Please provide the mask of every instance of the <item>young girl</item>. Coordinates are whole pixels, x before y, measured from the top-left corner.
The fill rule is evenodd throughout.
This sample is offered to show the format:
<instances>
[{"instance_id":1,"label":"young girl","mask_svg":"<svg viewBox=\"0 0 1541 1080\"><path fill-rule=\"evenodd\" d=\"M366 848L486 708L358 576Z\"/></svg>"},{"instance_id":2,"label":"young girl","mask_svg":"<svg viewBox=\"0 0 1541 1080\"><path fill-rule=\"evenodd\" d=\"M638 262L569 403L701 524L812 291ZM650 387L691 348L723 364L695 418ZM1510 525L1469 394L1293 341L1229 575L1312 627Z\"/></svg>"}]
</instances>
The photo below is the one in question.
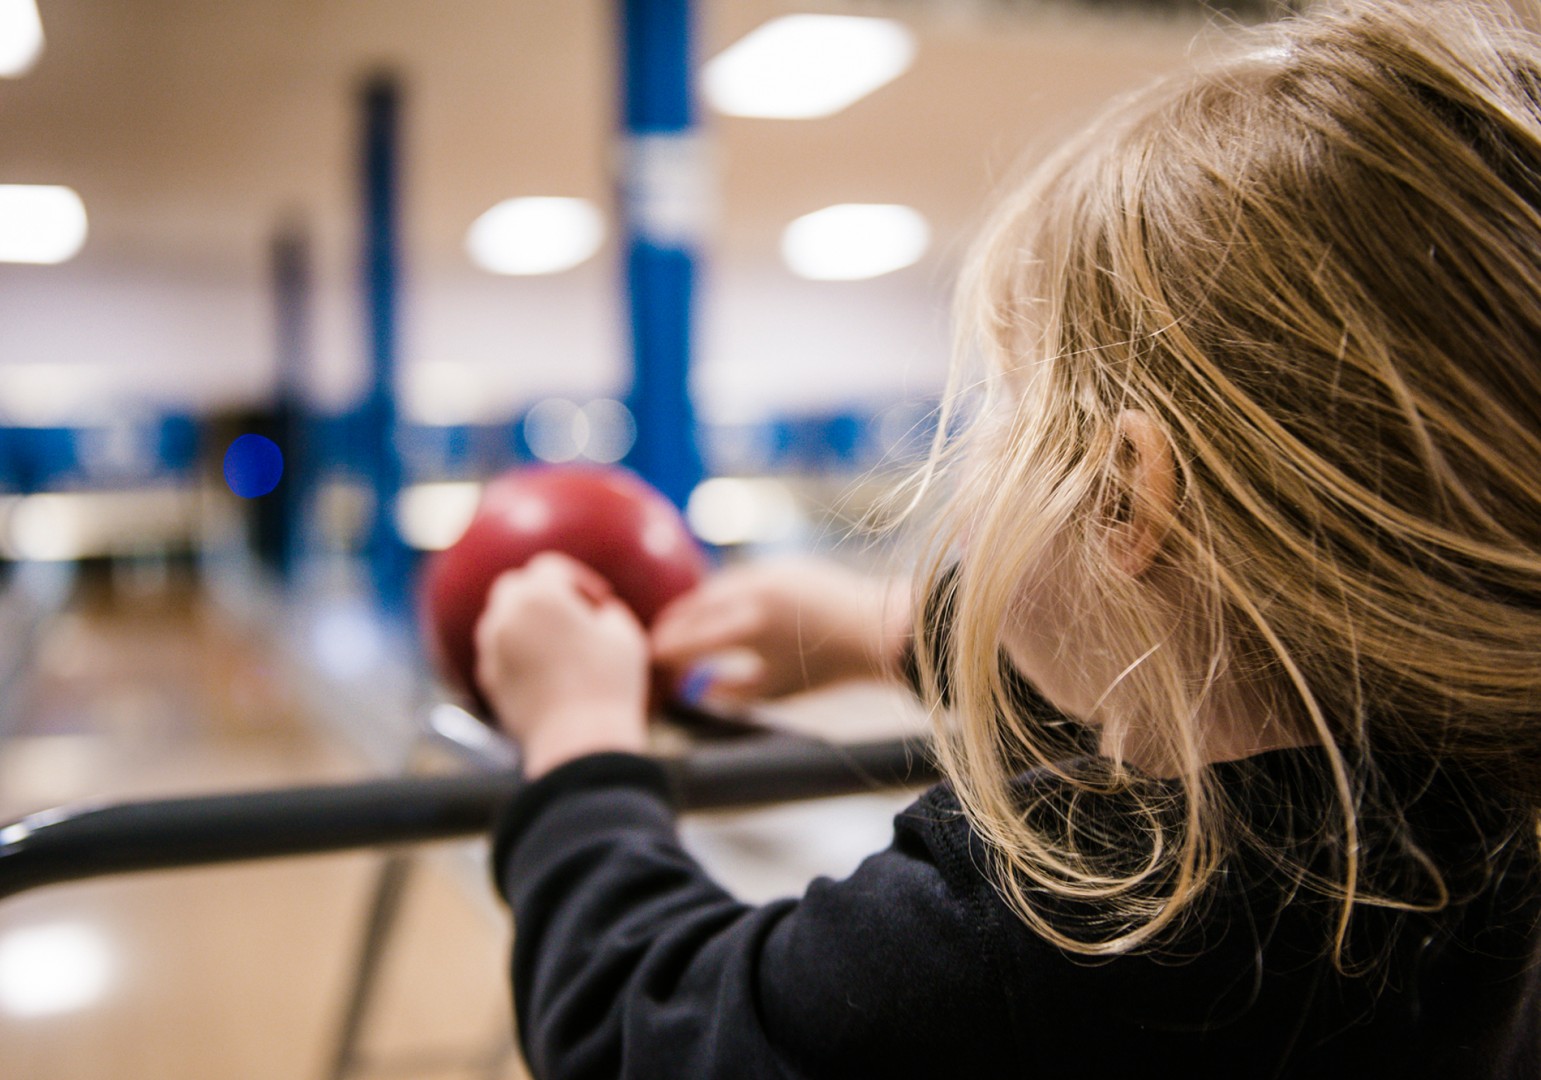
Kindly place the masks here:
<instances>
[{"instance_id":1,"label":"young girl","mask_svg":"<svg viewBox=\"0 0 1541 1080\"><path fill-rule=\"evenodd\" d=\"M1240 54L1126 102L1043 168L998 214L966 273L962 322L985 371L954 376L970 393L967 429L933 458L950 494L933 556L915 589L914 640L884 588L825 568L759 566L723 574L662 616L651 640L583 567L550 555L501 580L479 627L480 679L534 780L513 801L496 845L496 874L515 914L514 995L527 1060L538 1077L1541 1077L1537 811L1541 782L1541 46L1518 27L1459 3L1335 4L1270 31ZM763 670L740 691L778 693L867 671L909 672L937 701L937 749L948 778L896 818L894 842L843 881L817 880L804 897L751 909L717 887L678 844L662 771L641 756L649 662L681 667L730 645L758 650Z\"/></svg>"}]
</instances>

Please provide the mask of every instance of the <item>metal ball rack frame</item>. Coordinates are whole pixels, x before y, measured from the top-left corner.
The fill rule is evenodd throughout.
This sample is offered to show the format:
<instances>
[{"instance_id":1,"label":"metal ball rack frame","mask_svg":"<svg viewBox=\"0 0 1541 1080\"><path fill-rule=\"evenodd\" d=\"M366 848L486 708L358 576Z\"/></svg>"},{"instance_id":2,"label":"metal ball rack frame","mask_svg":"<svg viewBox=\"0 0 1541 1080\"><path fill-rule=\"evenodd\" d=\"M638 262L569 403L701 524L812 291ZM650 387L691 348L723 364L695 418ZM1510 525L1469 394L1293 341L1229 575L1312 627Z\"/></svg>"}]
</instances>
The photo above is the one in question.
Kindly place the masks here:
<instances>
[{"instance_id":1,"label":"metal ball rack frame","mask_svg":"<svg viewBox=\"0 0 1541 1080\"><path fill-rule=\"evenodd\" d=\"M524 782L517 767L509 763L459 775L387 778L363 782L59 808L41 811L0 827L0 899L43 886L113 874L421 843L486 834L501 808ZM733 736L660 761L668 772L677 805L683 811L736 808L924 784L937 778L928 738L919 736L838 745L802 736L762 731ZM727 719L718 734L729 733L739 722ZM697 725L713 723L697 714L689 719Z\"/></svg>"}]
</instances>

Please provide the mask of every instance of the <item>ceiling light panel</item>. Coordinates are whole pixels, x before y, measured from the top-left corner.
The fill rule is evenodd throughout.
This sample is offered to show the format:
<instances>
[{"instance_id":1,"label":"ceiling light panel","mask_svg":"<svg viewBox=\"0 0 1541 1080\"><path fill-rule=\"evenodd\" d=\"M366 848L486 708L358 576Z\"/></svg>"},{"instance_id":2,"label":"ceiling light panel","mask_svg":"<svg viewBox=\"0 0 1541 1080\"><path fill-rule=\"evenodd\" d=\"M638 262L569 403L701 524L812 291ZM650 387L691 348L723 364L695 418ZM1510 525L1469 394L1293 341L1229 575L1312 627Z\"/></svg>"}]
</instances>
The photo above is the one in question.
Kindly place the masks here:
<instances>
[{"instance_id":1,"label":"ceiling light panel","mask_svg":"<svg viewBox=\"0 0 1541 1080\"><path fill-rule=\"evenodd\" d=\"M33 67L41 53L43 45L43 31L35 0L0 0L0 77L18 77L25 74Z\"/></svg>"},{"instance_id":2,"label":"ceiling light panel","mask_svg":"<svg viewBox=\"0 0 1541 1080\"><path fill-rule=\"evenodd\" d=\"M763 24L707 63L702 72L702 92L714 109L726 115L767 118L806 119L833 115L901 75L911 65L916 49L914 35L906 26L892 20L866 17L800 14L781 17Z\"/></svg>"},{"instance_id":3,"label":"ceiling light panel","mask_svg":"<svg viewBox=\"0 0 1541 1080\"><path fill-rule=\"evenodd\" d=\"M55 264L64 262L76 255L85 243L88 229L86 211L78 194L68 187L40 185L0 185L0 262L39 264Z\"/></svg>"},{"instance_id":4,"label":"ceiling light panel","mask_svg":"<svg viewBox=\"0 0 1541 1080\"><path fill-rule=\"evenodd\" d=\"M491 273L514 275L535 275L556 273L575 267L593 256L603 243L605 232L603 216L593 204L584 199L552 197L529 197L504 200L480 216L470 227L466 240L468 255L477 266Z\"/></svg>"},{"instance_id":5,"label":"ceiling light panel","mask_svg":"<svg viewBox=\"0 0 1541 1080\"><path fill-rule=\"evenodd\" d=\"M895 271L917 262L929 246L930 230L925 218L909 206L893 204L838 204L803 216L790 223L783 232L781 248L784 261L793 272L805 278L824 281L868 279Z\"/></svg>"}]
</instances>

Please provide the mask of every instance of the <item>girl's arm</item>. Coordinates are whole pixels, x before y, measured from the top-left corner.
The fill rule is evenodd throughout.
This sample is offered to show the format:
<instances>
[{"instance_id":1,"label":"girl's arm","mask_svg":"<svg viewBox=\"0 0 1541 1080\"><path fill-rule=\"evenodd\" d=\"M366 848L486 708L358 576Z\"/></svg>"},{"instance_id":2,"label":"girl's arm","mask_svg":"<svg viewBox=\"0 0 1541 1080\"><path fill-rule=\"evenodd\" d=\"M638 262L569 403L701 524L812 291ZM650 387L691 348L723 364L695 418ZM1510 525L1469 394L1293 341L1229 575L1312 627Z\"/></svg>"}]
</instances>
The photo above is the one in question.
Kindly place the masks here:
<instances>
[{"instance_id":1,"label":"girl's arm","mask_svg":"<svg viewBox=\"0 0 1541 1080\"><path fill-rule=\"evenodd\" d=\"M943 701L949 698L946 671L952 609L950 594L954 571L945 572L926 601L925 625L930 629L919 646L913 639L912 584L907 578L874 578L857 573L825 559L781 559L743 565L721 572L671 604L660 615L649 636L653 660L676 681L701 662L728 651L748 656L738 671L713 679L710 694L734 702L778 697L851 679L876 678L901 682L923 695L916 648L928 649L940 678ZM1070 756L1096 751L1095 735L1057 710L1003 656L1002 675L1010 699L1049 734L1063 733L1063 753Z\"/></svg>"},{"instance_id":2,"label":"girl's arm","mask_svg":"<svg viewBox=\"0 0 1541 1080\"><path fill-rule=\"evenodd\" d=\"M924 798L896 818L894 842L842 881L816 880L803 898L753 907L738 902L712 881L679 844L662 769L639 755L605 754L569 762L521 792L508 811L495 848L494 873L515 917L513 987L521 1044L536 1077L654 1077L955 1076L1031 1074L1012 1037L1009 988L995 965L1003 932L994 907L944 872L936 822L949 812Z\"/></svg>"},{"instance_id":3,"label":"girl's arm","mask_svg":"<svg viewBox=\"0 0 1541 1080\"><path fill-rule=\"evenodd\" d=\"M650 634L654 661L676 683L705 661L735 653L738 664L719 664L709 687L713 698L738 702L781 697L854 679L896 679L901 677L900 659L910 632L909 582L865 576L824 559L774 559L739 565L716 574L660 612Z\"/></svg>"},{"instance_id":4,"label":"girl's arm","mask_svg":"<svg viewBox=\"0 0 1541 1080\"><path fill-rule=\"evenodd\" d=\"M529 783L513 800L496 842L496 875L515 915L514 988L521 1035L531 1065L539 1077L848 1075L876 1068L944 1075L1000 1045L977 1029L1007 1030L1000 978L981 977L981 961L1001 928L987 928L978 899L949 887L916 822L844 882L816 882L802 901L751 908L730 898L679 846L662 769L642 756L648 653L642 630L599 578L571 559L548 554L498 579L476 631L479 683L504 729L520 741Z\"/></svg>"}]
</instances>

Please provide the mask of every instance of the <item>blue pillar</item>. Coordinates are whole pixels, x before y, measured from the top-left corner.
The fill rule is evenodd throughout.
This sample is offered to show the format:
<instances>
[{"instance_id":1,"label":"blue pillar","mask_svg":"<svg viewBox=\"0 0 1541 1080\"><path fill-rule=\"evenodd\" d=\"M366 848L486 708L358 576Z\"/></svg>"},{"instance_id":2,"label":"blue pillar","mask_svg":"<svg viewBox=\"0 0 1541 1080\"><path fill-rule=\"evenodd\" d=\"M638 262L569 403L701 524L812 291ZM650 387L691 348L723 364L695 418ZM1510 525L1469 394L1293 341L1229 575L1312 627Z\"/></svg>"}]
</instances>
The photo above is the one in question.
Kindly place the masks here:
<instances>
[{"instance_id":1,"label":"blue pillar","mask_svg":"<svg viewBox=\"0 0 1541 1080\"><path fill-rule=\"evenodd\" d=\"M362 267L368 343L369 387L362 411L368 441L364 461L373 506L366 544L370 574L382 609L389 615L404 617L410 613L411 554L396 528L394 511L402 485L402 467L397 446L396 376L399 350L399 226L400 90L393 78L377 77L366 84L363 95L362 200L363 222Z\"/></svg>"},{"instance_id":2,"label":"blue pillar","mask_svg":"<svg viewBox=\"0 0 1541 1080\"><path fill-rule=\"evenodd\" d=\"M681 507L703 474L689 389L696 251L708 209L707 167L694 126L691 8L690 0L618 0L622 25L624 134L620 199L626 250L625 268L631 332L632 385L627 399L637 424L637 439L625 462Z\"/></svg>"}]
</instances>

